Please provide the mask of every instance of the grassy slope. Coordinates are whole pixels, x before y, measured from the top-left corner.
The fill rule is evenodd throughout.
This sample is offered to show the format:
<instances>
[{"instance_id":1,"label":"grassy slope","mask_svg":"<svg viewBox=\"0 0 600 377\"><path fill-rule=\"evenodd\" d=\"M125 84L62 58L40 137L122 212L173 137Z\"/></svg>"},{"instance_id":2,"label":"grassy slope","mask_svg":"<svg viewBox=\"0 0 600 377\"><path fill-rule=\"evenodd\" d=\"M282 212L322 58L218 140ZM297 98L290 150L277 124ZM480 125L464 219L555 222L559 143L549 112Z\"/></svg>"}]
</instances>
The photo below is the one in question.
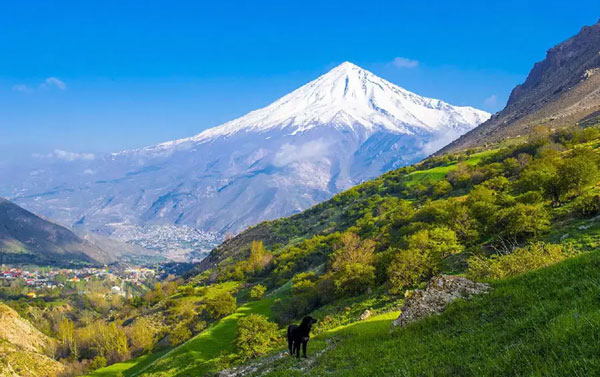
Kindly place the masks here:
<instances>
[{"instance_id":1,"label":"grassy slope","mask_svg":"<svg viewBox=\"0 0 600 377\"><path fill-rule=\"evenodd\" d=\"M114 364L97 370L88 376L95 377L115 377L120 371L125 377L136 376L186 376L191 375L200 376L212 369L221 356L232 352L232 344L237 332L237 321L244 316L254 313L270 316L270 309L274 299L270 297L262 300L248 303L239 307L236 312L222 319L215 325L180 346L168 351L163 351L149 355L145 355L129 361Z\"/></svg>"},{"instance_id":2,"label":"grassy slope","mask_svg":"<svg viewBox=\"0 0 600 377\"><path fill-rule=\"evenodd\" d=\"M335 348L325 354L306 372L296 370L298 361L287 359L280 362L269 376L315 375L358 376L434 376L438 375L477 376L523 375L534 376L581 376L600 375L600 360L598 354L600 315L600 252L595 251L550 267L507 280L492 282L494 290L489 294L451 304L444 314L426 319L390 334L389 327L393 316L374 318L370 321L357 323L328 332L325 336L337 339ZM315 349L323 347L317 343Z\"/></svg>"},{"instance_id":3,"label":"grassy slope","mask_svg":"<svg viewBox=\"0 0 600 377\"><path fill-rule=\"evenodd\" d=\"M408 187L412 186L415 184L428 181L437 181L445 178L448 173L457 168L457 161L453 161L445 165L423 170L418 170L408 174L405 180ZM493 149L488 151L480 152L472 155L472 156L464 162L468 165L475 166L480 162L482 158L493 153Z\"/></svg>"},{"instance_id":4,"label":"grassy slope","mask_svg":"<svg viewBox=\"0 0 600 377\"><path fill-rule=\"evenodd\" d=\"M124 362L113 364L104 368L99 369L88 375L91 377L115 377L120 371L124 377L134 376L149 365L155 360L164 355L169 350L166 350L155 353L141 356Z\"/></svg>"},{"instance_id":5,"label":"grassy slope","mask_svg":"<svg viewBox=\"0 0 600 377\"><path fill-rule=\"evenodd\" d=\"M200 376L210 371L221 356L233 352L233 344L237 331L237 323L239 319L253 313L257 313L269 316L273 299L269 298L249 303L238 308L236 312L222 319L219 323L164 355L142 371L140 375L175 376Z\"/></svg>"}]
</instances>

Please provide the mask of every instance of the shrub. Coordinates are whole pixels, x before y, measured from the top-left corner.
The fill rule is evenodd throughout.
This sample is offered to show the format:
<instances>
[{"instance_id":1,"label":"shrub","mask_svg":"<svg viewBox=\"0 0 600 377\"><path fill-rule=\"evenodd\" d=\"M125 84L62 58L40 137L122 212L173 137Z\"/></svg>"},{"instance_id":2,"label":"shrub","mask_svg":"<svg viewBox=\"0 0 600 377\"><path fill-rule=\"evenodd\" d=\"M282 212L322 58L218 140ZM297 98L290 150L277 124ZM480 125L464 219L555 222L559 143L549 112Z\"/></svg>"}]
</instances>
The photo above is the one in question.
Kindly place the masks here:
<instances>
[{"instance_id":1,"label":"shrub","mask_svg":"<svg viewBox=\"0 0 600 377\"><path fill-rule=\"evenodd\" d=\"M530 204L518 203L511 207L500 210L497 215L499 219L499 223L501 231L504 235L508 235L517 239L525 239L529 237L534 237L548 230L550 226L550 216L547 210L541 204Z\"/></svg>"},{"instance_id":2,"label":"shrub","mask_svg":"<svg viewBox=\"0 0 600 377\"><path fill-rule=\"evenodd\" d=\"M373 259L373 255L375 244L372 240L366 240L362 241L358 235L350 232L346 232L340 236L340 243L335 245L332 259L331 270L336 271L342 269L345 264L352 263L371 264Z\"/></svg>"},{"instance_id":3,"label":"shrub","mask_svg":"<svg viewBox=\"0 0 600 377\"><path fill-rule=\"evenodd\" d=\"M103 367L107 365L107 360L105 357L101 356L97 356L90 362L89 366L89 370L95 370Z\"/></svg>"},{"instance_id":4,"label":"shrub","mask_svg":"<svg viewBox=\"0 0 600 377\"><path fill-rule=\"evenodd\" d=\"M172 330L169 334L169 343L173 346L178 345L186 341L191 338L192 334L187 325L188 324L180 324Z\"/></svg>"},{"instance_id":5,"label":"shrub","mask_svg":"<svg viewBox=\"0 0 600 377\"><path fill-rule=\"evenodd\" d=\"M596 193L588 193L576 199L574 204L573 209L576 214L581 217L589 217L598 215L600 212L600 195Z\"/></svg>"},{"instance_id":6,"label":"shrub","mask_svg":"<svg viewBox=\"0 0 600 377\"><path fill-rule=\"evenodd\" d=\"M456 254L462 251L463 247L458 241L454 231L445 227L436 227L431 229L423 229L407 237L406 241L407 248L396 253L388 269L388 279L390 286L390 292L395 293L401 293L404 288L414 285L424 278L427 278L438 271L440 263L449 255Z\"/></svg>"},{"instance_id":7,"label":"shrub","mask_svg":"<svg viewBox=\"0 0 600 377\"><path fill-rule=\"evenodd\" d=\"M441 181L434 182L432 186L431 187L432 194L436 197L440 197L444 196L448 194L452 191L453 187L452 187L451 183L446 180L439 180Z\"/></svg>"},{"instance_id":8,"label":"shrub","mask_svg":"<svg viewBox=\"0 0 600 377\"><path fill-rule=\"evenodd\" d=\"M370 287L372 286L375 280L375 266L359 263L348 263L334 273L333 278L333 283L338 294L343 295L347 294L352 295L358 294L366 291Z\"/></svg>"},{"instance_id":9,"label":"shrub","mask_svg":"<svg viewBox=\"0 0 600 377\"><path fill-rule=\"evenodd\" d=\"M251 290L250 293L250 297L254 300L258 300L262 299L266 291L266 287L260 284L256 284Z\"/></svg>"},{"instance_id":10,"label":"shrub","mask_svg":"<svg viewBox=\"0 0 600 377\"><path fill-rule=\"evenodd\" d=\"M492 255L491 257L477 256L469 258L468 263L469 267L467 273L470 278L477 279L500 279L517 275L557 263L578 253L569 245L561 245L540 242L534 243L522 248L516 248L511 253L503 255Z\"/></svg>"},{"instance_id":11,"label":"shrub","mask_svg":"<svg viewBox=\"0 0 600 377\"><path fill-rule=\"evenodd\" d=\"M156 331L149 320L145 317L139 317L131 326L124 328L129 340L131 347L134 351L142 352L149 351L152 347L154 343L154 336Z\"/></svg>"},{"instance_id":12,"label":"shrub","mask_svg":"<svg viewBox=\"0 0 600 377\"><path fill-rule=\"evenodd\" d=\"M557 183L558 184L561 195L566 195L570 193L580 194L584 188L596 182L599 175L599 171L597 163L598 157L595 153L588 149L581 148L577 148L574 152L573 156L563 160L558 169L559 179Z\"/></svg>"},{"instance_id":13,"label":"shrub","mask_svg":"<svg viewBox=\"0 0 600 377\"><path fill-rule=\"evenodd\" d=\"M205 310L211 318L215 319L219 319L232 313L237 309L236 300L230 292L221 291L223 292L218 292L212 297L207 298L204 303Z\"/></svg>"},{"instance_id":14,"label":"shrub","mask_svg":"<svg viewBox=\"0 0 600 377\"><path fill-rule=\"evenodd\" d=\"M252 273L260 272L262 270L270 263L272 259L272 255L265 249L262 241L252 241L251 248L251 252L247 262L247 272Z\"/></svg>"},{"instance_id":15,"label":"shrub","mask_svg":"<svg viewBox=\"0 0 600 377\"><path fill-rule=\"evenodd\" d=\"M276 324L269 321L265 316L258 314L251 314L246 317L240 318L238 322L238 332L235 341L235 346L241 358L245 360L265 355L276 345L278 336L277 335L278 328Z\"/></svg>"}]
</instances>

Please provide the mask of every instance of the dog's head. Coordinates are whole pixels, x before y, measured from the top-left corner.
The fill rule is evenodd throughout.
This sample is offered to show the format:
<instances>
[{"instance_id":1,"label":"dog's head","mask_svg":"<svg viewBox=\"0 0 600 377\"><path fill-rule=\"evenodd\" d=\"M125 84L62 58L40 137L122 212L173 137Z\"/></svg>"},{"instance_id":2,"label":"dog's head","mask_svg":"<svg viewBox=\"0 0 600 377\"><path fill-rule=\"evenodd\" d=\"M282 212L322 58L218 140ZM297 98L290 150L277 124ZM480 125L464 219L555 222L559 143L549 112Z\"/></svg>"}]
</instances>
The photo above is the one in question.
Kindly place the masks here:
<instances>
[{"instance_id":1,"label":"dog's head","mask_svg":"<svg viewBox=\"0 0 600 377\"><path fill-rule=\"evenodd\" d=\"M309 326L310 326L316 323L317 321L317 319L313 318L310 316L305 316L302 321L302 325Z\"/></svg>"}]
</instances>

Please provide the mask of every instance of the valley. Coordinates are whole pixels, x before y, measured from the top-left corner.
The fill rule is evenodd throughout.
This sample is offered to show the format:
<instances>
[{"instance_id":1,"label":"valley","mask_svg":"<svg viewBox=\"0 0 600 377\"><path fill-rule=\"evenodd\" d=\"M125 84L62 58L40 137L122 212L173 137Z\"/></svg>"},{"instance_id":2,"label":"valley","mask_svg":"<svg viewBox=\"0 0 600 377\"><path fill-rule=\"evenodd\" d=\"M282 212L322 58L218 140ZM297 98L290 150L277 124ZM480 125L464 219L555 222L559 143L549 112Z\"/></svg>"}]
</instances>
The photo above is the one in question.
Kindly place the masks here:
<instances>
[{"instance_id":1,"label":"valley","mask_svg":"<svg viewBox=\"0 0 600 377\"><path fill-rule=\"evenodd\" d=\"M414 163L443 146L439 141L454 139L489 118L489 113L468 106L453 106L441 100L423 97L395 85L349 62L344 62L318 78L293 91L267 106L219 126L208 129L197 135L144 148L119 152L89 160L44 163L32 174L25 170L11 175L8 182L0 186L0 194L31 211L73 228L96 233L157 250L178 261L199 260L228 234L233 235L254 224L299 212L359 183L396 168Z\"/></svg>"},{"instance_id":2,"label":"valley","mask_svg":"<svg viewBox=\"0 0 600 377\"><path fill-rule=\"evenodd\" d=\"M144 89L139 97L117 93L101 111L119 115L101 129L131 134L125 126L138 127L136 140L172 139L145 147L125 147L115 153L67 152L33 153L30 165L12 158L0 161L0 309L0 377L467 376L599 376L600 277L600 21L552 47L511 92L505 107L494 114L416 94L383 78L403 78L409 86L447 94L458 89L473 92L472 80L487 77L481 102L488 110L498 106L494 78L496 66L516 70L517 52L530 47L523 38L517 46L497 45L515 56L486 55L487 47L476 38L468 43L476 53L458 68L460 79L449 86L435 78L454 70L445 61L462 54L451 27L431 45L411 34L393 41L423 44L422 61L399 56L365 64L374 72L347 61L319 65L320 76L299 86L296 74L304 80L307 72L269 73L276 84L264 98L221 101L219 85L231 85L228 94L252 84L252 96L265 88L245 76L229 76L230 84L218 71L188 75L170 77L187 62L176 49L184 45L187 54L216 54L204 44L216 38L220 53L228 53L230 45L219 24L201 44L172 43L160 59L145 59L125 81ZM60 108L73 89L86 112L103 101L85 96L85 84L99 93L114 84L80 80L74 68L68 84L53 76L37 84L15 84L12 91L43 115L42 125L54 125L49 103ZM226 122L212 113L203 117L173 116L201 102L201 111L246 114ZM224 73L233 64L242 72L267 69L244 54L245 63L220 63ZM144 70L159 67L172 53L181 60L159 76ZM159 38L183 37L179 16ZM189 137L199 118L220 124ZM289 355L292 342L309 344L305 357ZM338 41L314 49L327 57L342 44ZM357 35L348 49L369 56ZM81 133L91 146L94 126L82 126ZM366 44L374 53L387 47L375 39ZM143 112L134 122L127 115L143 102ZM170 15L166 9L150 21L157 26ZM500 23L480 35L493 39ZM268 39L277 42L291 31L283 27L281 35ZM300 48L293 56L294 64L302 65ZM119 36L131 33L116 21ZM201 27L200 13L194 13L194 27ZM161 96L153 98L152 85L160 87ZM231 28L241 21L229 12ZM274 53L279 49L267 42L263 47ZM171 134L164 129L185 122ZM508 39L512 26L501 25ZM203 70L212 62L203 57ZM131 50L120 45L124 57Z\"/></svg>"}]
</instances>

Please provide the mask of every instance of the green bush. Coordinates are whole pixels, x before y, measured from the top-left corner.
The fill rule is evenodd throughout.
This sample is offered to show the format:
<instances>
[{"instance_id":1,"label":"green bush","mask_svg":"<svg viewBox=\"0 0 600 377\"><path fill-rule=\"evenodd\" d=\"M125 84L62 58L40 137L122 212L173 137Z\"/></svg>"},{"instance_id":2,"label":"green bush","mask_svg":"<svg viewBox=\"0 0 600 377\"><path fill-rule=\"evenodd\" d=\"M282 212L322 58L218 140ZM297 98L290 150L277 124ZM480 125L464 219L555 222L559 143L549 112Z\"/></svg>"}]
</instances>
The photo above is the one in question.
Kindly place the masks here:
<instances>
[{"instance_id":1,"label":"green bush","mask_svg":"<svg viewBox=\"0 0 600 377\"><path fill-rule=\"evenodd\" d=\"M375 266L359 263L347 263L333 274L333 281L336 291L340 296L345 295L355 295L366 291L370 287L372 286L375 280Z\"/></svg>"},{"instance_id":2,"label":"green bush","mask_svg":"<svg viewBox=\"0 0 600 377\"><path fill-rule=\"evenodd\" d=\"M570 245L561 245L540 242L534 243L522 248L516 248L511 253L503 255L492 255L491 257L477 256L469 258L468 263L469 267L467 273L470 278L477 279L500 279L521 274L557 263L567 258L577 254L577 253Z\"/></svg>"},{"instance_id":3,"label":"green bush","mask_svg":"<svg viewBox=\"0 0 600 377\"><path fill-rule=\"evenodd\" d=\"M400 293L407 287L412 286L436 273L439 269L440 264L448 255L456 254L462 251L463 247L458 241L454 231L445 227L436 227L434 228L421 230L407 237L406 242L407 248L398 251L393 258L388 270L388 276L390 288L390 292L396 294Z\"/></svg>"},{"instance_id":4,"label":"green bush","mask_svg":"<svg viewBox=\"0 0 600 377\"><path fill-rule=\"evenodd\" d=\"M521 240L531 237L535 237L547 231L550 227L550 216L547 210L541 204L531 204L517 203L516 205L500 210L497 215L499 221L498 223L500 232L504 235L513 237Z\"/></svg>"},{"instance_id":5,"label":"green bush","mask_svg":"<svg viewBox=\"0 0 600 377\"><path fill-rule=\"evenodd\" d=\"M258 300L262 299L266 291L266 287L260 284L256 284L251 290L250 293L250 297L254 300Z\"/></svg>"},{"instance_id":6,"label":"green bush","mask_svg":"<svg viewBox=\"0 0 600 377\"><path fill-rule=\"evenodd\" d=\"M266 354L273 349L277 342L278 336L277 332L278 328L276 324L269 321L265 316L258 314L251 314L246 317L240 318L238 322L238 332L235 341L235 346L241 359L245 359L255 358Z\"/></svg>"},{"instance_id":7,"label":"green bush","mask_svg":"<svg viewBox=\"0 0 600 377\"><path fill-rule=\"evenodd\" d=\"M576 199L574 204L573 209L576 215L580 217L588 217L595 216L600 214L600 195L596 193L588 193Z\"/></svg>"},{"instance_id":8,"label":"green bush","mask_svg":"<svg viewBox=\"0 0 600 377\"><path fill-rule=\"evenodd\" d=\"M105 357L101 356L97 356L90 362L89 367L90 370L95 370L103 367L107 365L107 360Z\"/></svg>"},{"instance_id":9,"label":"green bush","mask_svg":"<svg viewBox=\"0 0 600 377\"><path fill-rule=\"evenodd\" d=\"M191 338L192 334L187 325L188 324L181 324L176 327L169 334L169 341L172 346L178 345L186 341Z\"/></svg>"},{"instance_id":10,"label":"green bush","mask_svg":"<svg viewBox=\"0 0 600 377\"><path fill-rule=\"evenodd\" d=\"M237 308L235 296L234 298L230 292L222 291L218 292L212 297L207 298L204 303L204 308L210 317L216 320L226 316L234 312Z\"/></svg>"}]
</instances>

